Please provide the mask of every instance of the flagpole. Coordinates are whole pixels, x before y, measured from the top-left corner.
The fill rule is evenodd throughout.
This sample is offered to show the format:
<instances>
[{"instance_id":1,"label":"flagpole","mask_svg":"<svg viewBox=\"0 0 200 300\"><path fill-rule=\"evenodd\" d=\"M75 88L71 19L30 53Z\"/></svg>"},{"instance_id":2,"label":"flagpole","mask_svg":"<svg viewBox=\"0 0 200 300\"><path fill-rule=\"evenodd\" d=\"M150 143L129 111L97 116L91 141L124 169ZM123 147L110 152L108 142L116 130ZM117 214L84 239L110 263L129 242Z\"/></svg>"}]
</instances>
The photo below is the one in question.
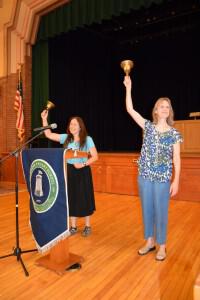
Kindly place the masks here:
<instances>
[{"instance_id":1,"label":"flagpole","mask_svg":"<svg viewBox=\"0 0 200 300\"><path fill-rule=\"evenodd\" d=\"M17 71L18 71L18 86L20 84L21 80L21 72L22 64L20 63L18 63L19 67Z\"/></svg>"},{"instance_id":2,"label":"flagpole","mask_svg":"<svg viewBox=\"0 0 200 300\"><path fill-rule=\"evenodd\" d=\"M20 82L21 76L21 65L18 71L18 82Z\"/></svg>"},{"instance_id":3,"label":"flagpole","mask_svg":"<svg viewBox=\"0 0 200 300\"><path fill-rule=\"evenodd\" d=\"M22 64L18 63L19 67L17 70L18 74L18 79L17 88L19 91L21 76L21 65ZM17 140L20 144L21 143L20 139L19 141L18 132L17 135Z\"/></svg>"},{"instance_id":4,"label":"flagpole","mask_svg":"<svg viewBox=\"0 0 200 300\"><path fill-rule=\"evenodd\" d=\"M17 112L16 127L18 133L17 136L19 140L19 143L22 143L24 139L25 130L24 125L24 119L23 100L23 92L22 79L21 72L22 64L20 63L18 63L18 67L19 66L17 70L18 74L18 81L16 95L15 94L14 108Z\"/></svg>"}]
</instances>

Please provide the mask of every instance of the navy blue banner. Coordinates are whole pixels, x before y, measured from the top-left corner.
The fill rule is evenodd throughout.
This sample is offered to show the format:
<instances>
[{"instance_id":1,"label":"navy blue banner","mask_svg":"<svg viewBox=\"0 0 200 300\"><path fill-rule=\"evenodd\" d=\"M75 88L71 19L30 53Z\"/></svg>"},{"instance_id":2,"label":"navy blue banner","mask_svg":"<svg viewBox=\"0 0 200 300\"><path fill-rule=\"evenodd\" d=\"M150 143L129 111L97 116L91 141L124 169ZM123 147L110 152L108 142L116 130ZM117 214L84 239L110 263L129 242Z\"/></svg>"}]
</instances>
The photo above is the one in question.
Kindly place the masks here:
<instances>
[{"instance_id":1,"label":"navy blue banner","mask_svg":"<svg viewBox=\"0 0 200 300\"><path fill-rule=\"evenodd\" d=\"M30 196L30 221L34 237L39 251L42 252L47 251L59 241L69 235L68 208L67 188L66 167L65 150L61 148L39 148L22 150L22 162L25 178Z\"/></svg>"}]
</instances>

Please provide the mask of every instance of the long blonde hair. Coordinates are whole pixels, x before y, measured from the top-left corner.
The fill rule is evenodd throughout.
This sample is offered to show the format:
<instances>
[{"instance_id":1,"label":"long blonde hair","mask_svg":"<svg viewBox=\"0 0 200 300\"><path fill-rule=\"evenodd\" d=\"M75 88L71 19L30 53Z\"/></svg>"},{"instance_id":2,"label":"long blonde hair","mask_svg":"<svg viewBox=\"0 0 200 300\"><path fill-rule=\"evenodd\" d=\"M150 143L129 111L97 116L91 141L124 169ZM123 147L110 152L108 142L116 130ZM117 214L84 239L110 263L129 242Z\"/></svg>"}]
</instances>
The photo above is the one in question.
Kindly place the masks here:
<instances>
[{"instance_id":1,"label":"long blonde hair","mask_svg":"<svg viewBox=\"0 0 200 300\"><path fill-rule=\"evenodd\" d=\"M152 113L153 123L157 124L158 120L158 118L156 112L157 109L159 104L164 101L165 101L169 104L170 112L169 110L169 115L166 121L169 126L172 126L174 122L174 112L171 104L171 100L167 97L162 97L158 99L155 104L153 108Z\"/></svg>"}]
</instances>

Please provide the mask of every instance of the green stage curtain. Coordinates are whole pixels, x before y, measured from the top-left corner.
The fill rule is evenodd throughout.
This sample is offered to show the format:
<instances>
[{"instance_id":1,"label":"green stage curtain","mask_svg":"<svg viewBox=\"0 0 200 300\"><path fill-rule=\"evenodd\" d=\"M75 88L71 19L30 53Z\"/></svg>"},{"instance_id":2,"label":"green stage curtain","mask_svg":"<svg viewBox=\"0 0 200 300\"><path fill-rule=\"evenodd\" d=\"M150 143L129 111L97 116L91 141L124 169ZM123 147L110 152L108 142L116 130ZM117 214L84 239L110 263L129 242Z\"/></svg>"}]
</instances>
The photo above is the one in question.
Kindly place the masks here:
<instances>
[{"instance_id":1,"label":"green stage curtain","mask_svg":"<svg viewBox=\"0 0 200 300\"><path fill-rule=\"evenodd\" d=\"M48 42L46 41L40 41L42 42L36 44L33 48L32 65L32 128L39 127L41 126L41 115L40 117L41 112L46 106L47 100L49 100L49 76L48 53Z\"/></svg>"},{"instance_id":2,"label":"green stage curtain","mask_svg":"<svg viewBox=\"0 0 200 300\"><path fill-rule=\"evenodd\" d=\"M58 8L47 15L42 17L38 33L36 45L33 48L33 59L32 63L33 67L32 74L32 128L40 126L41 122L40 117L40 113L45 104L48 99L49 91L49 81L48 58L48 38L51 38L63 33L94 23L101 23L102 20L110 19L114 16L118 16L122 13L127 13L132 9L136 10L144 7L148 7L154 3L158 4L164 1L162 0L72 0L71 2Z\"/></svg>"},{"instance_id":3,"label":"green stage curtain","mask_svg":"<svg viewBox=\"0 0 200 300\"><path fill-rule=\"evenodd\" d=\"M128 13L132 9L137 10L143 7L147 8L153 3L159 4L163 2L163 0L72 0L71 2L65 5L58 8L42 18L38 34L38 41L43 40L68 31L73 30L79 27L83 27L85 25L90 25L93 23L101 23L102 20L107 20L112 18L112 16L117 16L123 13Z\"/></svg>"}]
</instances>

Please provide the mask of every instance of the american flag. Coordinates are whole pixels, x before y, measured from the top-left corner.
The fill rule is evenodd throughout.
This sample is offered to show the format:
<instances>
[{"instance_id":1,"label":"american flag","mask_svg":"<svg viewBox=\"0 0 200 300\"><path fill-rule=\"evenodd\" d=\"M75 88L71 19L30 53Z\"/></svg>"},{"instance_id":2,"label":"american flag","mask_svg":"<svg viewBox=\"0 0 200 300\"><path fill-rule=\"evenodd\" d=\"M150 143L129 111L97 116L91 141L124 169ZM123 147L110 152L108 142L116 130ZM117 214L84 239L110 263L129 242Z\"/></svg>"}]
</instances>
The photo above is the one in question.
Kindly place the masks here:
<instances>
[{"instance_id":1,"label":"american flag","mask_svg":"<svg viewBox=\"0 0 200 300\"><path fill-rule=\"evenodd\" d=\"M22 86L21 73L19 70L19 79L17 88L14 103L14 108L17 112L16 128L18 132L18 137L20 142L22 142L24 139L25 130L24 125L24 119L23 102L23 97Z\"/></svg>"}]
</instances>

